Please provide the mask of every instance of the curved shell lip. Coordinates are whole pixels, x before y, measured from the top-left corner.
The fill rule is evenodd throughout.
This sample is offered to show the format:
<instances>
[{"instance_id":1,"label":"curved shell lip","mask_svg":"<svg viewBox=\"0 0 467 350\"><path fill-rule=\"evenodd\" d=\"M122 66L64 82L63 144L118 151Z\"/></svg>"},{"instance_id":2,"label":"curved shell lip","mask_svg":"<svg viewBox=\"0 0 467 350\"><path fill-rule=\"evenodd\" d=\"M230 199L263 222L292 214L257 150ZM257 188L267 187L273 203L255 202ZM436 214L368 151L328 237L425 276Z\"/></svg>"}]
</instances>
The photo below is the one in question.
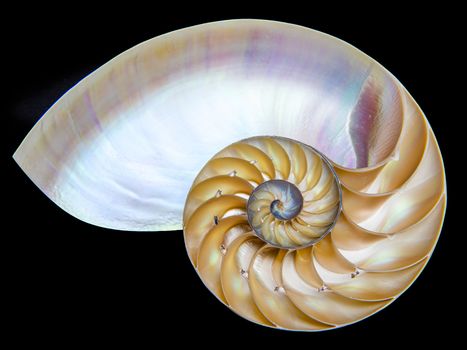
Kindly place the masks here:
<instances>
[{"instance_id":1,"label":"curved shell lip","mask_svg":"<svg viewBox=\"0 0 467 350\"><path fill-rule=\"evenodd\" d=\"M328 167L331 172L332 173L338 189L339 202L333 222L325 232L319 237L310 241L309 243L299 246L295 247L291 247L283 246L267 241L263 237L259 235L253 230L254 234L260 239L268 245L280 249L295 250L307 248L317 243L326 237L333 229L337 223L339 217L343 210L342 203L342 185L338 176L332 164L328 158L321 152L315 148L302 142L285 137L276 135L260 135L256 136L250 137L237 141L242 142L259 137L270 137L279 139L283 139L292 142L297 143L301 145L312 149ZM250 201L251 195L247 202L247 208Z\"/></svg>"}]
</instances>

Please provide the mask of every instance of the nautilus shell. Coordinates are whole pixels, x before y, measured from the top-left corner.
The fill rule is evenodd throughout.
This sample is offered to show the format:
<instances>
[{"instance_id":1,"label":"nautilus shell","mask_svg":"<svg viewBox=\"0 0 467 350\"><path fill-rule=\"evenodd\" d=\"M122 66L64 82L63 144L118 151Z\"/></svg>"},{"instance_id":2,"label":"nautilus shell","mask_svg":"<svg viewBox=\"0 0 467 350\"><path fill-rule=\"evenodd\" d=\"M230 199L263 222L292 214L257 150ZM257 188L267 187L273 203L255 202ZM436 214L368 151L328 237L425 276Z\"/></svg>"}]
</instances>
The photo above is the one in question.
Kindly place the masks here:
<instances>
[{"instance_id":1,"label":"nautilus shell","mask_svg":"<svg viewBox=\"0 0 467 350\"><path fill-rule=\"evenodd\" d=\"M393 195L371 196L347 190L344 182L342 194L339 181L332 167L323 156L304 144L280 137L254 137L232 144L217 154L204 166L195 180L186 200L184 215L184 232L188 255L206 286L222 301L243 317L260 324L288 329L311 330L322 330L355 322L383 308L408 287L423 267L437 237L444 211L444 202L434 197L430 207L422 209L421 220L406 220L397 231L386 228L386 222L393 212L398 212L401 202L391 198L409 195L414 189L404 187ZM365 227L359 217L372 218L375 226ZM363 175L358 173L347 174L349 182Z\"/></svg>"},{"instance_id":2,"label":"nautilus shell","mask_svg":"<svg viewBox=\"0 0 467 350\"><path fill-rule=\"evenodd\" d=\"M436 139L422 111L400 82L375 61L344 41L307 28L279 22L256 20L234 20L204 24L159 36L126 51L91 74L60 98L34 126L13 157L35 184L60 207L83 221L108 228L138 231L183 230L188 255L203 282L218 299L242 317L262 325L289 330L324 330L354 323L384 308L408 288L425 266L439 237L446 205L446 189L442 159Z\"/></svg>"}]
</instances>

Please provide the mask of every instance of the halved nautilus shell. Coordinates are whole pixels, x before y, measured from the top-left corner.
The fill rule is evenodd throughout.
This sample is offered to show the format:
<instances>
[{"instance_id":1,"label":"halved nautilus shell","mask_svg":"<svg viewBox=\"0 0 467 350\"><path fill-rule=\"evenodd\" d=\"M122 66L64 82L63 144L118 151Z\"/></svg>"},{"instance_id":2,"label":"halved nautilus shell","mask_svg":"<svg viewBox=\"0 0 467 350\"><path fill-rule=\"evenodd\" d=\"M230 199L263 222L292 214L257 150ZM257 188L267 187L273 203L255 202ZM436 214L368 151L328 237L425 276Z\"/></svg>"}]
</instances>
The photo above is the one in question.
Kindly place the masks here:
<instances>
[{"instance_id":1,"label":"halved nautilus shell","mask_svg":"<svg viewBox=\"0 0 467 350\"><path fill-rule=\"evenodd\" d=\"M421 212L400 221L400 199L416 194L416 198L422 197L421 191L438 190L441 182L430 188L411 182L390 194L375 196L350 191L343 182L343 197L337 176L325 158L310 147L295 141L279 137L253 137L230 145L217 154L204 166L195 180L186 200L184 215L184 234L189 257L207 287L222 301L243 317L260 324L288 329L311 330L327 329L355 322L383 308L408 287L421 270L437 238L444 212L444 201L430 193L430 201L420 208ZM348 182L363 175L358 174L348 175ZM420 170L425 171L423 163L433 165L430 160L422 161ZM396 222L391 225L386 224L392 216Z\"/></svg>"},{"instance_id":2,"label":"halved nautilus shell","mask_svg":"<svg viewBox=\"0 0 467 350\"><path fill-rule=\"evenodd\" d=\"M439 236L446 205L444 169L436 139L423 113L405 88L383 67L351 45L320 32L290 24L257 20L232 20L201 25L159 36L124 52L81 81L46 112L16 151L13 157L34 183L60 207L83 221L108 228L140 231L184 230L188 254L202 280L216 296L238 314L254 322L281 329L308 330L330 329L355 322L387 306L411 284L426 264Z\"/></svg>"}]
</instances>

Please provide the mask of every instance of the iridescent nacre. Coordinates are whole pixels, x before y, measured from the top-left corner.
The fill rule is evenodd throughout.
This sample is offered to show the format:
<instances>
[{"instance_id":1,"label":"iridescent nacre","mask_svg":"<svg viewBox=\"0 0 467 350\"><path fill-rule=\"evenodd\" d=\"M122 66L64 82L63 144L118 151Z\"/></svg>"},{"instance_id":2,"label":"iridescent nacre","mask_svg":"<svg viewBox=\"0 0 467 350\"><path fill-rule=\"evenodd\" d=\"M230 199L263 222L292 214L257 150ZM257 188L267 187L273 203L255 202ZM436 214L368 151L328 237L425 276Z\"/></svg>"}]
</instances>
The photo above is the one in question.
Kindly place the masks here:
<instances>
[{"instance_id":1,"label":"iridescent nacre","mask_svg":"<svg viewBox=\"0 0 467 350\"><path fill-rule=\"evenodd\" d=\"M84 221L113 229L147 231L181 230L183 204L191 183L199 170L213 154L227 145L247 137L262 135L276 135L290 138L312 146L344 169L371 168L378 179L370 188L366 182L356 184L357 189L373 193L385 192L398 186L413 170L426 136L424 117L400 83L379 64L352 46L328 35L301 26L265 20L233 20L205 24L180 30L151 39L124 52L82 80L50 108L34 127L15 153L15 160L40 189L64 210ZM401 147L400 137L420 121L422 125L408 136L408 148L414 152L414 158Z\"/></svg>"},{"instance_id":2,"label":"iridescent nacre","mask_svg":"<svg viewBox=\"0 0 467 350\"><path fill-rule=\"evenodd\" d=\"M436 138L421 109L399 81L378 63L349 44L323 33L291 24L258 20L233 20L205 24L180 30L151 39L121 54L82 80L54 104L36 124L14 154L14 159L37 186L54 202L69 213L86 222L108 228L139 231L183 230L189 257L205 284L220 300L246 319L269 327L309 331L335 328L361 320L391 303L413 282L429 260L440 233L446 205L446 189L443 164ZM306 187L318 181L305 143L327 156L339 181L341 211L331 232L310 243L311 223L296 219L278 220L285 225L275 225L274 242L267 243L251 229L246 210L249 195L262 182L277 179L293 183L302 193L305 206L310 199ZM273 135L278 137L255 139L259 135ZM231 144L212 159L212 155ZM325 210L317 204L315 210Z\"/></svg>"}]
</instances>

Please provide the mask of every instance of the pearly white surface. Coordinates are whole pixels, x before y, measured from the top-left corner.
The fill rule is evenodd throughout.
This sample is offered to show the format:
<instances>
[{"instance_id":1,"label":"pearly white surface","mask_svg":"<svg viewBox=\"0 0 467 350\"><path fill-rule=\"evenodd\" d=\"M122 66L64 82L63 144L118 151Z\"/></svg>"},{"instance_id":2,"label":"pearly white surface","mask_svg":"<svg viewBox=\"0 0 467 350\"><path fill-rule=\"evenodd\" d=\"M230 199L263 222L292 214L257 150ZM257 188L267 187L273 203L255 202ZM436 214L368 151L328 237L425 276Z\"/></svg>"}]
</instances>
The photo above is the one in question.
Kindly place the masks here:
<instances>
[{"instance_id":1,"label":"pearly white surface","mask_svg":"<svg viewBox=\"0 0 467 350\"><path fill-rule=\"evenodd\" d=\"M39 121L15 153L14 158L32 180L60 207L83 221L108 228L127 230L176 230L182 228L182 212L186 196L194 177L211 156L229 144L251 136L268 135L288 137L317 148L338 164L354 168L358 157L368 157L372 163L384 161L396 146L397 138L374 138L381 130L400 131L399 85L381 66L353 47L333 37L306 28L278 22L251 20L235 20L207 24L178 31L154 38L123 53L87 77L60 99ZM366 86L375 82L375 86L384 86L379 96L384 105L380 114L374 116L378 121L373 134L360 136L369 140L365 147L355 143L350 134L354 123L361 123L354 115L361 108L360 95Z\"/></svg>"}]
</instances>

